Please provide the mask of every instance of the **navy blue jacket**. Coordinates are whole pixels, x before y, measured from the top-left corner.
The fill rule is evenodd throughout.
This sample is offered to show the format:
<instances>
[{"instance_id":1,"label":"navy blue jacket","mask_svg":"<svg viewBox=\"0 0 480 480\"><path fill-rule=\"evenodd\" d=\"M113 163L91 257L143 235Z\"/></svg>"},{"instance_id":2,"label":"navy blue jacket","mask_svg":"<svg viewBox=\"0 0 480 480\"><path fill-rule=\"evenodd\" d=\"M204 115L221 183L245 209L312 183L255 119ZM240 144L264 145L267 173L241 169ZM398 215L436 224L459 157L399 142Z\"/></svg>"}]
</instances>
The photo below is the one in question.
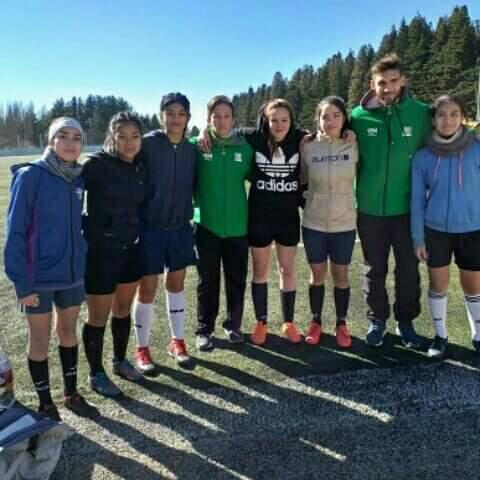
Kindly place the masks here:
<instances>
[{"instance_id":1,"label":"navy blue jacket","mask_svg":"<svg viewBox=\"0 0 480 480\"><path fill-rule=\"evenodd\" d=\"M185 139L178 145L172 144L164 133L159 131L153 131L143 137L142 152L148 167L147 195L145 203L140 212L141 223L150 229L159 230L173 230L181 228L190 222L194 213L192 205L196 158L196 147Z\"/></svg>"},{"instance_id":2,"label":"navy blue jacket","mask_svg":"<svg viewBox=\"0 0 480 480\"><path fill-rule=\"evenodd\" d=\"M4 255L5 270L8 278L14 283L18 299L39 291L63 289L83 284L87 246L81 232L81 215L83 196L83 181L80 176L70 183L49 171L45 161L40 159L31 163L12 166L13 177L7 217L7 234Z\"/></svg>"}]
</instances>

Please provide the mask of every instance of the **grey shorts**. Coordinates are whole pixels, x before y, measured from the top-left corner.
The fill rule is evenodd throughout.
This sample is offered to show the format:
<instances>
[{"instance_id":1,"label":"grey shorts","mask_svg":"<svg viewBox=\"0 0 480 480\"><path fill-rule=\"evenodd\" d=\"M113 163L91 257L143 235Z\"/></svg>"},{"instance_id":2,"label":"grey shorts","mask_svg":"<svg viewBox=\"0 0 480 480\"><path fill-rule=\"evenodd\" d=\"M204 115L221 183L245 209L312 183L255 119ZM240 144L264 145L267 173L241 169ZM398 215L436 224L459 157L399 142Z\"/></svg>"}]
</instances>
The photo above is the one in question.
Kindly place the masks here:
<instances>
[{"instance_id":1,"label":"grey shorts","mask_svg":"<svg viewBox=\"0 0 480 480\"><path fill-rule=\"evenodd\" d=\"M25 313L30 314L43 314L52 312L53 304L60 309L65 309L76 306L80 306L83 302L85 298L85 292L84 285L81 285L65 289L37 292L39 300L39 305L35 307L26 306L24 309Z\"/></svg>"}]
</instances>

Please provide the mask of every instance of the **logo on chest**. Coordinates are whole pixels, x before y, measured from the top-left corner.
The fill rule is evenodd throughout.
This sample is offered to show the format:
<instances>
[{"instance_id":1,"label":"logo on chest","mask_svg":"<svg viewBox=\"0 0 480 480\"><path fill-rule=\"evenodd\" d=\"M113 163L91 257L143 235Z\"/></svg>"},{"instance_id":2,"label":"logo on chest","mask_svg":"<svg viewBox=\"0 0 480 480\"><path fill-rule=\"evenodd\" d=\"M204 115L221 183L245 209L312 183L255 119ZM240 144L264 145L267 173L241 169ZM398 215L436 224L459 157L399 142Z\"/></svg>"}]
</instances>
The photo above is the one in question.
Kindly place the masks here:
<instances>
[{"instance_id":1,"label":"logo on chest","mask_svg":"<svg viewBox=\"0 0 480 480\"><path fill-rule=\"evenodd\" d=\"M378 134L378 128L376 127L371 127L367 128L367 136L372 137L376 137Z\"/></svg>"},{"instance_id":2,"label":"logo on chest","mask_svg":"<svg viewBox=\"0 0 480 480\"><path fill-rule=\"evenodd\" d=\"M256 152L255 160L257 165L261 172L270 177L278 179L284 178L294 173L298 165L299 159L299 155L297 152L287 160L285 154L280 146L273 156L271 161L265 157L262 153Z\"/></svg>"}]
</instances>

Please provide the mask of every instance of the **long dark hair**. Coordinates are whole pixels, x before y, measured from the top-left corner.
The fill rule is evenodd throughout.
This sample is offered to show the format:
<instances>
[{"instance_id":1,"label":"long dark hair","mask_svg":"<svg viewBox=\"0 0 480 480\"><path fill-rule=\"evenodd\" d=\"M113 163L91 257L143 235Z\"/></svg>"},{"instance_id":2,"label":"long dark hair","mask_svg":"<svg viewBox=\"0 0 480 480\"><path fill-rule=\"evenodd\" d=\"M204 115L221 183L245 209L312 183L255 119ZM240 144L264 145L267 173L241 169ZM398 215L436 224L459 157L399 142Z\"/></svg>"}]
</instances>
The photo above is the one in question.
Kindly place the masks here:
<instances>
[{"instance_id":1,"label":"long dark hair","mask_svg":"<svg viewBox=\"0 0 480 480\"><path fill-rule=\"evenodd\" d=\"M270 100L264 103L260 108L257 120L257 127L264 135L267 139L269 145L270 153L273 156L279 148L279 145L273 137L270 131L268 116L268 111L273 109L282 108L288 111L290 118L290 128L285 138L287 138L296 127L295 116L292 106L286 99L280 98L275 98L277 99Z\"/></svg>"},{"instance_id":2,"label":"long dark hair","mask_svg":"<svg viewBox=\"0 0 480 480\"><path fill-rule=\"evenodd\" d=\"M117 150L115 142L115 135L122 126L129 123L135 125L138 129L141 135L143 135L143 127L140 119L137 114L127 111L123 111L118 113L112 117L109 123L106 136L103 147L105 151L113 155L117 155Z\"/></svg>"},{"instance_id":3,"label":"long dark hair","mask_svg":"<svg viewBox=\"0 0 480 480\"><path fill-rule=\"evenodd\" d=\"M344 117L344 122L341 131L341 135L348 129L350 128L347 110L344 101L341 97L337 96L327 96L320 101L316 108L315 113L315 120L317 123L318 129L320 129L320 116L323 109L327 106L332 105L336 107L340 110Z\"/></svg>"}]
</instances>

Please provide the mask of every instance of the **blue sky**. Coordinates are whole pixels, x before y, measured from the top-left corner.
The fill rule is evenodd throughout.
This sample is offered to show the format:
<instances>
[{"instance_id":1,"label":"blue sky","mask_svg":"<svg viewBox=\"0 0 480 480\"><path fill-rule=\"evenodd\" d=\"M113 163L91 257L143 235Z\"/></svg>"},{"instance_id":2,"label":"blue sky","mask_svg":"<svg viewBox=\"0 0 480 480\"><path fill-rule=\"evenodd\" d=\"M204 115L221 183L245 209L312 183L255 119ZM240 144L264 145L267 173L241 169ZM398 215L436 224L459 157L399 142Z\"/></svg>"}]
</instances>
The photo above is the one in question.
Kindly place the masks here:
<instances>
[{"instance_id":1,"label":"blue sky","mask_svg":"<svg viewBox=\"0 0 480 480\"><path fill-rule=\"evenodd\" d=\"M384 34L404 16L408 21L418 12L435 24L439 17L450 13L456 2L441 0L403 0L392 2L342 0L338 1L234 0L172 1L157 0L49 1L18 0L2 2L0 21L0 105L13 100L33 101L37 110L44 104L49 108L57 97L85 96L91 94L124 96L140 113L156 113L161 96L170 91L182 91L190 97L192 104L192 124L204 125L205 104L211 96L218 94L230 95L270 81L277 70L288 76L305 64L320 65L336 51L347 53L350 48L356 52L362 44L369 43L376 47ZM468 6L471 18L480 20L480 0L461 2Z\"/></svg>"}]
</instances>

